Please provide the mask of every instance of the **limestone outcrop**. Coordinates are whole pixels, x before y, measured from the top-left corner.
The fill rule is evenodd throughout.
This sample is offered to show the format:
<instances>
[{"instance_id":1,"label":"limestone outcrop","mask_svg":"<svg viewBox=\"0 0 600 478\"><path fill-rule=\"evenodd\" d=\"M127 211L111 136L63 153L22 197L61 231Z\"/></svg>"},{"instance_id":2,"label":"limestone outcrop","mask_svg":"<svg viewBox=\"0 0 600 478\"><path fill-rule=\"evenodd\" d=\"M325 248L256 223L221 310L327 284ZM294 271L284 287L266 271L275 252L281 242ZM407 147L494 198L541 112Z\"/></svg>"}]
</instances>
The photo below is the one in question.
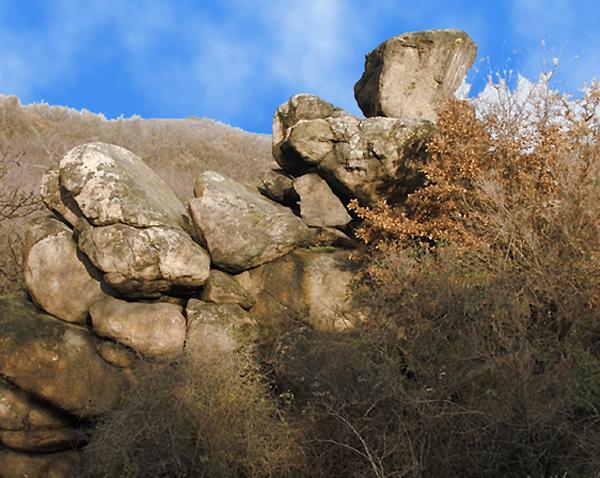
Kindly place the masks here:
<instances>
[{"instance_id":1,"label":"limestone outcrop","mask_svg":"<svg viewBox=\"0 0 600 478\"><path fill-rule=\"evenodd\" d=\"M346 208L351 198L370 206L381 200L401 204L406 195L425 183L421 168L427 158L427 144L435 130L435 108L456 90L477 49L465 33L454 31L435 31L401 35L381 45L367 57L365 72L356 87L356 96L367 118L358 118L311 94L295 95L277 109L273 123L273 156L281 168L268 173L258 188L208 170L195 179L194 196L184 205L157 175L136 155L118 146L91 142L74 148L42 178L41 195L52 216L33 219L25 239L24 274L29 297L0 297L0 477L73 477L84 432L80 424L114 409L134 381L137 361L193 360L218 350L222 357L256 345L280 343L279 350L291 350L294 340L354 328L368 317L369 310L359 310L351 294L360 271L348 251L357 245L352 231L359 220ZM281 363L275 371L287 380L304 372L303 358L294 356L292 362Z\"/></svg>"}]
</instances>

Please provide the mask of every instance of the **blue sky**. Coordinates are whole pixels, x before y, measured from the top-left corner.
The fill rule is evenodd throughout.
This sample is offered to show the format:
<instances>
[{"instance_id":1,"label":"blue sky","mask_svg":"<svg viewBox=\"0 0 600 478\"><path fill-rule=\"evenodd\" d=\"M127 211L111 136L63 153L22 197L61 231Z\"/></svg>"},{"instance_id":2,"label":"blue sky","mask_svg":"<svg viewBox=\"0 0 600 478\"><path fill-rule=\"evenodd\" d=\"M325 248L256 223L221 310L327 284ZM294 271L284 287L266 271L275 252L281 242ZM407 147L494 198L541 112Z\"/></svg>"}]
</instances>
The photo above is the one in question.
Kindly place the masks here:
<instances>
[{"instance_id":1,"label":"blue sky","mask_svg":"<svg viewBox=\"0 0 600 478\"><path fill-rule=\"evenodd\" d=\"M132 116L173 118L191 116L209 117L254 132L270 133L272 116L275 108L296 92L312 92L355 114L360 114L353 97L353 86L362 73L364 55L386 39L407 31L438 28L457 28L465 30L479 46L478 60L469 75L475 93L482 88L490 71L509 69L535 79L539 73L550 68L553 57L561 60L554 85L565 92L577 92L584 82L600 76L600 4L590 0L509 0L505 1L399 0L221 0L0 0L0 93L19 96L24 103L41 101L104 113L107 117Z\"/></svg>"}]
</instances>

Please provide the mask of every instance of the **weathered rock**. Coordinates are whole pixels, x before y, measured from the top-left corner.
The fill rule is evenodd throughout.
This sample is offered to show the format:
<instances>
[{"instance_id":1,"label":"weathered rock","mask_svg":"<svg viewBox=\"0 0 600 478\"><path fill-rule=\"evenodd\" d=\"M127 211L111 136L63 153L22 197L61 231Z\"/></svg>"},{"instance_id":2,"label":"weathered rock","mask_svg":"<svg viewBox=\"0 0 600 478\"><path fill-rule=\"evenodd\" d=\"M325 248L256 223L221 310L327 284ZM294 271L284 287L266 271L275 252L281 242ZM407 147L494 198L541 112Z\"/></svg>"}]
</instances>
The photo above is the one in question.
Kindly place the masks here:
<instances>
[{"instance_id":1,"label":"weathered rock","mask_svg":"<svg viewBox=\"0 0 600 478\"><path fill-rule=\"evenodd\" d=\"M227 274L218 270L211 270L210 275L204 287L201 297L203 301L221 304L237 304L246 309L252 308L254 301L238 282L234 278Z\"/></svg>"},{"instance_id":2,"label":"weathered rock","mask_svg":"<svg viewBox=\"0 0 600 478\"><path fill-rule=\"evenodd\" d=\"M0 379L0 430L9 431L20 431L30 429L56 429L65 427L70 424L69 420L63 415L42 405L38 402L34 400L22 391L14 387L4 380Z\"/></svg>"},{"instance_id":3,"label":"weathered rock","mask_svg":"<svg viewBox=\"0 0 600 478\"><path fill-rule=\"evenodd\" d=\"M234 352L244 345L252 343L255 339L255 331L256 323L238 304L214 304L192 299L188 302L186 311L188 322L188 330L185 348L188 357L200 356L204 353L218 352L223 353Z\"/></svg>"},{"instance_id":4,"label":"weathered rock","mask_svg":"<svg viewBox=\"0 0 600 478\"><path fill-rule=\"evenodd\" d=\"M93 304L90 310L92 325L97 332L130 347L148 358L159 360L172 360L181 354L186 336L186 321L179 306L173 304L163 303L146 304L142 303L132 303L110 298Z\"/></svg>"},{"instance_id":5,"label":"weathered rock","mask_svg":"<svg viewBox=\"0 0 600 478\"><path fill-rule=\"evenodd\" d=\"M289 206L296 204L299 199L297 192L294 188L293 179L282 170L270 170L265 173L261 181L261 184L259 188L260 192L269 198L279 203Z\"/></svg>"},{"instance_id":6,"label":"weathered rock","mask_svg":"<svg viewBox=\"0 0 600 478\"><path fill-rule=\"evenodd\" d=\"M272 132L273 156L277 163L287 171L294 173L296 165L294 161L288 162L282 153L281 147L286 137L288 130L301 120L308 120L323 119L332 115L336 109L329 103L314 95L306 94L297 94L290 98L290 100L279 107L276 111L274 115Z\"/></svg>"},{"instance_id":7,"label":"weathered rock","mask_svg":"<svg viewBox=\"0 0 600 478\"><path fill-rule=\"evenodd\" d=\"M127 385L126 381L121 372L107 364L97 353L95 349L98 339L85 330L58 320L41 312L25 299L17 297L0 297L0 304L0 373L22 390L48 401L57 407L79 416L90 416L100 414L116 406Z\"/></svg>"},{"instance_id":8,"label":"weathered rock","mask_svg":"<svg viewBox=\"0 0 600 478\"><path fill-rule=\"evenodd\" d=\"M215 172L206 172L198 177L195 184L196 199L189 201L189 209L194 223L201 232L214 263L228 272L239 272L273 260L285 254L296 247L303 244L309 239L310 233L307 226L288 209L260 195L256 189L251 189Z\"/></svg>"},{"instance_id":9,"label":"weathered rock","mask_svg":"<svg viewBox=\"0 0 600 478\"><path fill-rule=\"evenodd\" d=\"M53 451L67 448L82 438L82 433L74 427L74 423L64 415L43 405L8 383L0 379L0 443L11 448L24 451Z\"/></svg>"},{"instance_id":10,"label":"weathered rock","mask_svg":"<svg viewBox=\"0 0 600 478\"><path fill-rule=\"evenodd\" d=\"M387 40L366 56L364 74L354 87L356 100L366 117L383 116L410 119L436 120L435 109L444 101L451 98L463 80L477 53L477 47L465 32L458 30L431 30L403 34Z\"/></svg>"},{"instance_id":11,"label":"weathered rock","mask_svg":"<svg viewBox=\"0 0 600 478\"><path fill-rule=\"evenodd\" d=\"M300 198L300 206L301 216L304 222L310 226L319 226L323 227L332 226L343 226L347 224L351 221L351 217L340 200L331 190L326 181L321 178L318 174L312 173L300 177L295 179L293 184Z\"/></svg>"},{"instance_id":12,"label":"weathered rock","mask_svg":"<svg viewBox=\"0 0 600 478\"><path fill-rule=\"evenodd\" d=\"M74 227L79 219L83 216L77 205L70 195L60 188L59 179L60 170L57 163L47 171L42 177L40 185L40 194L45 205L51 210L59 215L69 224Z\"/></svg>"},{"instance_id":13,"label":"weathered rock","mask_svg":"<svg viewBox=\"0 0 600 478\"><path fill-rule=\"evenodd\" d=\"M315 252L308 250L296 250L266 265L247 271L236 278L249 292L257 297L256 304L250 311L251 316L255 317L259 324L269 323L272 319L256 311L261 309L268 313L276 309L273 304L265 306L264 293L284 308L279 308L278 317L283 321L289 321L291 315L293 319L301 320L319 330L342 330L351 328L362 319L361 312L352 306L351 295L352 280L356 277L356 264L351 261L347 252L337 250L329 252Z\"/></svg>"},{"instance_id":14,"label":"weathered rock","mask_svg":"<svg viewBox=\"0 0 600 478\"><path fill-rule=\"evenodd\" d=\"M130 297L159 297L160 293L179 288L197 288L203 285L208 277L210 269L210 258L205 250L191 239L182 229L158 226L154 227L138 228L123 224L101 227L87 227L80 231L79 247L89 258L94 265L103 272L103 279L113 288Z\"/></svg>"},{"instance_id":15,"label":"weathered rock","mask_svg":"<svg viewBox=\"0 0 600 478\"><path fill-rule=\"evenodd\" d=\"M61 222L49 217L42 217L32 221L26 232L24 243L24 258L23 269L25 284L33 300L48 313L68 322L85 323L90 305L107 296L108 289L100 283L100 274L77 248L72 238L74 232Z\"/></svg>"},{"instance_id":16,"label":"weathered rock","mask_svg":"<svg viewBox=\"0 0 600 478\"><path fill-rule=\"evenodd\" d=\"M79 454L74 451L46 454L33 454L21 453L6 449L0 451L0 478L72 478L76 476L76 472L79 462Z\"/></svg>"},{"instance_id":17,"label":"weathered rock","mask_svg":"<svg viewBox=\"0 0 600 478\"><path fill-rule=\"evenodd\" d=\"M107 362L115 367L124 368L129 368L133 367L137 359L134 353L121 345L108 341L102 341L97 344L96 349L101 357Z\"/></svg>"},{"instance_id":18,"label":"weathered rock","mask_svg":"<svg viewBox=\"0 0 600 478\"><path fill-rule=\"evenodd\" d=\"M355 198L368 205L373 205L380 199L397 201L424 183L424 176L420 171L427 156L426 146L433 132L433 126L429 121L395 119L379 117L361 121L345 112L336 109L333 115L324 119L302 120L285 130L279 148L279 164L298 175L317 171L344 201Z\"/></svg>"},{"instance_id":19,"label":"weathered rock","mask_svg":"<svg viewBox=\"0 0 600 478\"><path fill-rule=\"evenodd\" d=\"M138 156L119 146L97 142L78 146L69 151L59 163L59 186L72 197L87 220L94 226L105 226L119 223L137 227L164 226L178 226L189 231L190 222L184 207L175 194Z\"/></svg>"}]
</instances>

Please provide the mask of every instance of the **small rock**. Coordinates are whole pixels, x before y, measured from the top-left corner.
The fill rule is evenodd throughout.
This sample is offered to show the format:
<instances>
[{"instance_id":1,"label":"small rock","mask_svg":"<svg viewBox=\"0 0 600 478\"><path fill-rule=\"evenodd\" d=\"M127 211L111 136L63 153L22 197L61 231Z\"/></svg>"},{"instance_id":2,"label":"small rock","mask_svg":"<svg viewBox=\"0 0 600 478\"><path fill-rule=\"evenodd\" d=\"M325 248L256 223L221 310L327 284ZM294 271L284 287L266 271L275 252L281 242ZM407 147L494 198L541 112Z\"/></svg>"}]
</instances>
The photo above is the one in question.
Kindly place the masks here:
<instances>
[{"instance_id":1,"label":"small rock","mask_svg":"<svg viewBox=\"0 0 600 478\"><path fill-rule=\"evenodd\" d=\"M298 195L294 187L292 178L283 172L283 170L268 170L262 178L261 185L259 188L260 192L272 200L287 206L293 206L299 199Z\"/></svg>"},{"instance_id":2,"label":"small rock","mask_svg":"<svg viewBox=\"0 0 600 478\"><path fill-rule=\"evenodd\" d=\"M331 190L326 181L317 174L312 173L299 177L294 180L294 186L300 197L300 206L301 216L304 222L310 226L343 226L349 223L352 218L348 213L340 200Z\"/></svg>"},{"instance_id":3,"label":"small rock","mask_svg":"<svg viewBox=\"0 0 600 478\"><path fill-rule=\"evenodd\" d=\"M203 301L221 304L237 304L246 309L252 308L254 301L238 282L234 278L227 274L218 270L213 269L204 287L201 297Z\"/></svg>"},{"instance_id":4,"label":"small rock","mask_svg":"<svg viewBox=\"0 0 600 478\"><path fill-rule=\"evenodd\" d=\"M181 354L185 340L186 332L186 321L181 308L173 304L163 303L146 304L142 303L133 303L110 298L93 304L90 310L92 325L97 332L130 347L148 358L167 361L174 359Z\"/></svg>"}]
</instances>

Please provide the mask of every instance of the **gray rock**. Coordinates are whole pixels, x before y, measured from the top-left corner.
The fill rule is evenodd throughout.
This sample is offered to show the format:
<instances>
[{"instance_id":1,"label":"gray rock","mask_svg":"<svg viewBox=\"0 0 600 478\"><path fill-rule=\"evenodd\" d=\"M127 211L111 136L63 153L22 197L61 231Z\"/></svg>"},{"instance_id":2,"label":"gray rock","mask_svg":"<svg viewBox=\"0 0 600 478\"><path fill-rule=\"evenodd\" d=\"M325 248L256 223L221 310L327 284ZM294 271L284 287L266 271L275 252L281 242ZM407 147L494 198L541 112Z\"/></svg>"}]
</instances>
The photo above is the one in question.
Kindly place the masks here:
<instances>
[{"instance_id":1,"label":"gray rock","mask_svg":"<svg viewBox=\"0 0 600 478\"><path fill-rule=\"evenodd\" d=\"M125 377L116 369L107 364L97 353L95 347L99 340L85 329L68 324L42 313L26 300L18 297L0 297L0 306L0 374L24 391L47 401L57 407L79 416L91 416L103 413L117 405L127 385Z\"/></svg>"},{"instance_id":2,"label":"gray rock","mask_svg":"<svg viewBox=\"0 0 600 478\"><path fill-rule=\"evenodd\" d=\"M380 116L435 121L436 117L435 109L443 102L451 98L463 80L477 53L477 47L465 32L458 30L431 30L403 34L387 40L366 56L364 72L362 77L356 84L354 89L356 100L366 117Z\"/></svg>"},{"instance_id":3,"label":"gray rock","mask_svg":"<svg viewBox=\"0 0 600 478\"><path fill-rule=\"evenodd\" d=\"M261 181L261 184L259 188L260 192L272 200L287 206L293 206L299 199L298 195L294 187L292 178L283 172L283 170L270 170L265 173Z\"/></svg>"},{"instance_id":4,"label":"gray rock","mask_svg":"<svg viewBox=\"0 0 600 478\"><path fill-rule=\"evenodd\" d=\"M27 229L24 241L24 258L23 269L25 284L33 300L48 313L67 322L85 323L89 308L95 302L106 297L108 290L100 281L100 275L85 256L79 252L72 238L74 232L61 222L49 217L42 217L32 221Z\"/></svg>"},{"instance_id":5,"label":"gray rock","mask_svg":"<svg viewBox=\"0 0 600 478\"><path fill-rule=\"evenodd\" d=\"M180 288L194 289L203 285L208 277L210 269L210 258L206 251L196 243L182 229L158 226L154 227L138 228L123 224L101 227L87 227L80 231L79 247L99 270L103 272L103 277L107 284L129 297L159 297L160 293Z\"/></svg>"},{"instance_id":6,"label":"gray rock","mask_svg":"<svg viewBox=\"0 0 600 478\"><path fill-rule=\"evenodd\" d=\"M251 308L254 303L253 299L235 279L229 275L219 270L211 270L209 278L206 283L202 292L201 297L203 301L221 304L237 304L246 309Z\"/></svg>"},{"instance_id":7,"label":"gray rock","mask_svg":"<svg viewBox=\"0 0 600 478\"><path fill-rule=\"evenodd\" d=\"M0 478L73 478L76 474L77 469L79 462L79 454L75 451L69 451L57 453L43 454L29 454L5 449L0 451Z\"/></svg>"},{"instance_id":8,"label":"gray rock","mask_svg":"<svg viewBox=\"0 0 600 478\"><path fill-rule=\"evenodd\" d=\"M294 180L294 187L300 198L300 210L303 221L310 226L319 226L323 227L332 226L343 226L349 223L352 218L348 213L340 200L331 190L326 181L321 178L318 174L313 173L299 177Z\"/></svg>"},{"instance_id":9,"label":"gray rock","mask_svg":"<svg viewBox=\"0 0 600 478\"><path fill-rule=\"evenodd\" d=\"M188 322L188 330L185 349L188 357L202 356L202 354L215 352L228 353L234 352L243 346L252 343L255 339L255 332L256 322L239 306L235 304L213 304L191 299L188 303L186 311Z\"/></svg>"},{"instance_id":10,"label":"gray rock","mask_svg":"<svg viewBox=\"0 0 600 478\"><path fill-rule=\"evenodd\" d=\"M367 205L372 205L382 198L394 202L401 199L424 183L424 177L420 171L427 156L426 146L433 132L433 125L428 121L396 119L379 117L360 120L340 110L336 110L331 117L313 120L302 119L283 132L283 139L279 144L279 164L298 175L317 171L329 184L336 194L345 201L355 197Z\"/></svg>"},{"instance_id":11,"label":"gray rock","mask_svg":"<svg viewBox=\"0 0 600 478\"><path fill-rule=\"evenodd\" d=\"M60 162L59 169L59 185L76 203L87 220L94 226L105 226L119 223L138 227L161 226L177 226L189 230L190 222L184 207L175 194L138 156L119 146L97 142L80 145L68 152Z\"/></svg>"},{"instance_id":12,"label":"gray rock","mask_svg":"<svg viewBox=\"0 0 600 478\"><path fill-rule=\"evenodd\" d=\"M168 361L176 358L182 353L186 335L186 321L179 306L173 304L163 303L148 304L127 302L111 298L96 303L91 307L90 312L93 327L99 334L113 339L132 348L141 354L151 359Z\"/></svg>"},{"instance_id":13,"label":"gray rock","mask_svg":"<svg viewBox=\"0 0 600 478\"><path fill-rule=\"evenodd\" d=\"M239 272L273 260L308 241L310 234L307 226L288 209L260 195L256 189L251 189L215 172L206 172L197 178L195 185L196 198L189 201L189 209L194 223L203 236L213 262L227 272Z\"/></svg>"}]
</instances>

